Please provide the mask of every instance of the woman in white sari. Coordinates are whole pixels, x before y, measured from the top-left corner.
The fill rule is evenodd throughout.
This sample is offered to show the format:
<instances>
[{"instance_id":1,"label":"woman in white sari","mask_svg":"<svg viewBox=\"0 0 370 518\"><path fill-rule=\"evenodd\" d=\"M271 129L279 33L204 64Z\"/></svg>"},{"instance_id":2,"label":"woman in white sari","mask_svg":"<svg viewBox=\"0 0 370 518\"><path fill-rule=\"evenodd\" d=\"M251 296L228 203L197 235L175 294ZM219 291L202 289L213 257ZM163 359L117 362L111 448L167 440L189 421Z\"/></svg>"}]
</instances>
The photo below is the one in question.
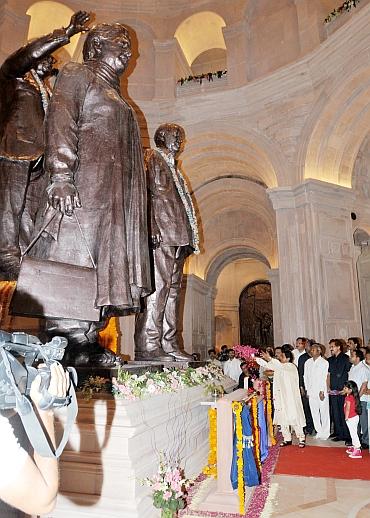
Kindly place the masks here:
<instances>
[{"instance_id":1,"label":"woman in white sari","mask_svg":"<svg viewBox=\"0 0 370 518\"><path fill-rule=\"evenodd\" d=\"M299 387L298 369L293 362L293 357L292 352L283 348L280 361L271 357L267 351L261 349L261 358L255 358L256 362L261 366L267 369L274 371L274 424L280 425L284 440L280 446L287 446L292 444L291 428L293 429L299 441L299 447L305 448L305 435L302 429L306 424Z\"/></svg>"}]
</instances>

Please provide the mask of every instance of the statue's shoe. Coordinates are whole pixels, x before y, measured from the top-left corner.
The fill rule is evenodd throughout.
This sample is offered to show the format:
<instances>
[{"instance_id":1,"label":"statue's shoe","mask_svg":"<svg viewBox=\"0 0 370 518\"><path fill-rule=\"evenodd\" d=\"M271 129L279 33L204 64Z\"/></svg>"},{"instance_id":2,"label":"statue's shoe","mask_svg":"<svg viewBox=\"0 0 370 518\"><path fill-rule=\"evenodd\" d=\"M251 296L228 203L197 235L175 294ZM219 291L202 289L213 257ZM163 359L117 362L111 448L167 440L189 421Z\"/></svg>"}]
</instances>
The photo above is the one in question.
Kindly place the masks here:
<instances>
[{"instance_id":1,"label":"statue's shoe","mask_svg":"<svg viewBox=\"0 0 370 518\"><path fill-rule=\"evenodd\" d=\"M177 361L194 361L194 358L189 354L183 351L178 350L175 350L166 354L170 355L173 359L174 359Z\"/></svg>"},{"instance_id":2,"label":"statue's shoe","mask_svg":"<svg viewBox=\"0 0 370 518\"><path fill-rule=\"evenodd\" d=\"M135 360L138 361L146 361L161 362L165 362L174 361L174 358L168 354L167 355L164 351L157 349L156 350L150 351L141 351L135 352Z\"/></svg>"}]
</instances>

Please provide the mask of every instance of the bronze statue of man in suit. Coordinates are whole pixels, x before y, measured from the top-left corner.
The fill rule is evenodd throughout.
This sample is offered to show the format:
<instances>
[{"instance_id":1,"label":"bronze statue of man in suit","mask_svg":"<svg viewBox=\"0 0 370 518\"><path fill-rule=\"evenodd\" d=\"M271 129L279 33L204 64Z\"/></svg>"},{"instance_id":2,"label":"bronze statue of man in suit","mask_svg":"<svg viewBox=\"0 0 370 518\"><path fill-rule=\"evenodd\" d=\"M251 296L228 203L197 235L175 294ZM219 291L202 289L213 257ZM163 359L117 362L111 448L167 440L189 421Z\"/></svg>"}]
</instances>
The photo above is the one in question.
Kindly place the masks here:
<instances>
[{"instance_id":1,"label":"bronze statue of man in suit","mask_svg":"<svg viewBox=\"0 0 370 518\"><path fill-rule=\"evenodd\" d=\"M20 254L20 243L27 245L32 232L39 200L38 194L47 186L46 176L43 172L41 159L44 151L43 124L51 92L44 80L51 75L55 61L51 53L69 43L72 36L86 29L86 25L90 18L88 13L80 11L73 15L67 28L57 29L53 33L36 39L19 49L5 60L0 69L0 280L16 280L19 272Z\"/></svg>"},{"instance_id":2,"label":"bronze statue of man in suit","mask_svg":"<svg viewBox=\"0 0 370 518\"><path fill-rule=\"evenodd\" d=\"M185 136L183 128L176 124L167 123L159 126L155 133L154 140L158 150L148 150L145 157L149 195L150 227L151 244L154 270L153 274L155 291L146 298L144 311L137 315L135 334L135 359L146 360L192 360L191 356L179 349L177 328L179 303L184 262L192 252L199 253L199 241L196 217L191 197L184 178L177 166L176 159L182 147Z\"/></svg>"},{"instance_id":3,"label":"bronze statue of man in suit","mask_svg":"<svg viewBox=\"0 0 370 518\"><path fill-rule=\"evenodd\" d=\"M120 93L120 77L126 69L131 56L131 43L128 31L121 23L98 25L90 30L83 48L83 63L68 63L58 75L49 107L45 125L45 168L52 181L47 189L48 212L57 209L58 213L35 246L35 255L41 258L75 265L91 267L91 260L86 248L87 244L96 265L97 281L97 294L95 305L103 311L100 323L66 319L46 320L46 332L49 338L58 335L68 338L71 359L78 365L94 361L107 366L114 361L114 355L102 351L97 344L98 330L104 326L109 316L128 314L140 310L140 298L151 292L147 223L147 193L145 171L139 129L134 111ZM82 228L84 240L78 227Z\"/></svg>"}]
</instances>

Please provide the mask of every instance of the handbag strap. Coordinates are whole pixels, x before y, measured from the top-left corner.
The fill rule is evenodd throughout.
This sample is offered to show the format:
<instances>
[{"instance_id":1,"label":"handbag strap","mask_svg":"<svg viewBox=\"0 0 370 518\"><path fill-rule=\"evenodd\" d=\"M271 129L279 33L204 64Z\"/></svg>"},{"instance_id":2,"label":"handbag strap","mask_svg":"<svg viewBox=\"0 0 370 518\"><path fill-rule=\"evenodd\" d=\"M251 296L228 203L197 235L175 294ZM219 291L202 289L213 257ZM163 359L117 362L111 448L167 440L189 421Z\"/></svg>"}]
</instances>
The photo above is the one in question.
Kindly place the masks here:
<instances>
[{"instance_id":1,"label":"handbag strap","mask_svg":"<svg viewBox=\"0 0 370 518\"><path fill-rule=\"evenodd\" d=\"M57 211L55 211L51 218L43 225L41 229L26 248L22 254L21 253L21 258L23 258L35 244L38 240L42 234L57 215ZM85 245L87 249L90 259L94 269L96 269L96 264L94 260L81 226L79 220L75 211L72 212L76 220L77 224Z\"/></svg>"}]
</instances>

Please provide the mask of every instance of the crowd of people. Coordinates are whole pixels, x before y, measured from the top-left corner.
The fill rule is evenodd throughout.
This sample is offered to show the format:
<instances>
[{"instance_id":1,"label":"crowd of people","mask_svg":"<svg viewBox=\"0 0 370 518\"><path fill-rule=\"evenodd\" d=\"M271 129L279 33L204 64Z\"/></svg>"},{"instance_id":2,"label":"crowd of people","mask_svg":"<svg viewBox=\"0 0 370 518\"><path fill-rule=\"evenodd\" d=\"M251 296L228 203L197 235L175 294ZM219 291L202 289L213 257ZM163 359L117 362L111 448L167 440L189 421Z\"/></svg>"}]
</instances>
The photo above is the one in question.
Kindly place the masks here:
<instances>
[{"instance_id":1,"label":"crowd of people","mask_svg":"<svg viewBox=\"0 0 370 518\"><path fill-rule=\"evenodd\" d=\"M312 339L298 337L294 347L290 344L285 344L280 347L261 347L253 360L260 368L252 371L249 364L237 358L233 349L223 344L219 353L214 348L208 351L210 362L222 367L223 372L238 383L238 388L245 388L244 380L248 378L248 387L253 387L253 378L269 379L273 392L274 424L278 426L283 436L282 447L292 445L292 431L297 436L299 448L305 448L307 435L313 436L317 439L341 442L347 447L346 451L351 459L362 458L362 451L369 448L368 410L367 405L370 400L370 344L365 348L360 337L351 337L347 340L335 338L329 341L328 348Z\"/></svg>"}]
</instances>

